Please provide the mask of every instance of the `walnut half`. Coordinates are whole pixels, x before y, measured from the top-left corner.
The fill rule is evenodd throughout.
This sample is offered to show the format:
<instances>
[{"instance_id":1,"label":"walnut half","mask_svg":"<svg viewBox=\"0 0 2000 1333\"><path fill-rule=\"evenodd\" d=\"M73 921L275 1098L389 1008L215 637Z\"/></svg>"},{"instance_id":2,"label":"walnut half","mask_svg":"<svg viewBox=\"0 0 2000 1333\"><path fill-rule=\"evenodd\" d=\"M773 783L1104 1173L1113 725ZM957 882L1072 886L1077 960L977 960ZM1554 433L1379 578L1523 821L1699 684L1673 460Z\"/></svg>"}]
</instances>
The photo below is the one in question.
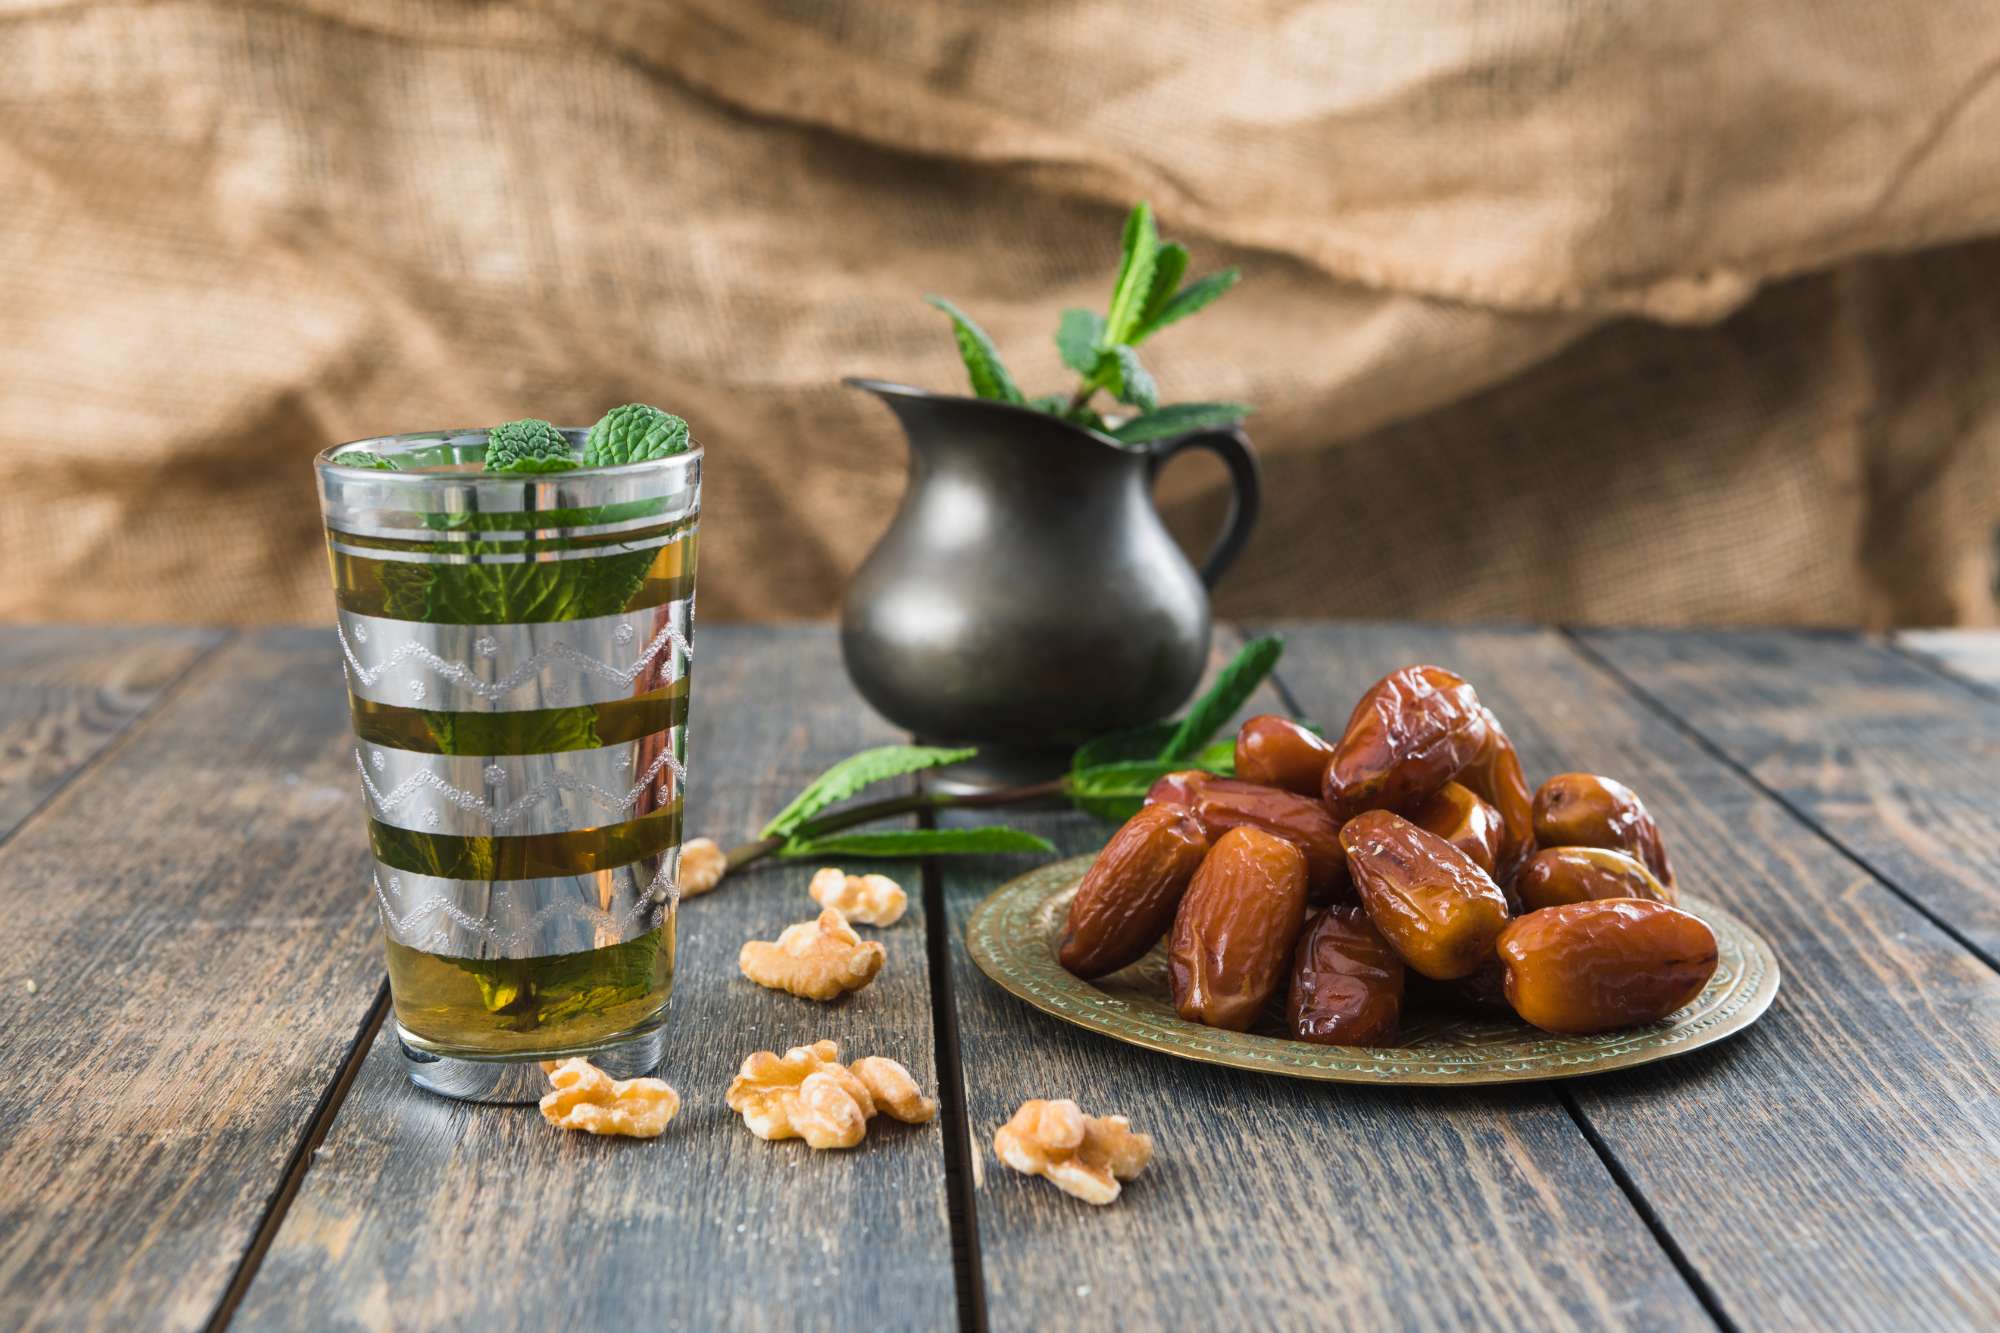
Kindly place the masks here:
<instances>
[{"instance_id":1,"label":"walnut half","mask_svg":"<svg viewBox=\"0 0 2000 1333\"><path fill-rule=\"evenodd\" d=\"M821 907L838 909L851 921L878 927L888 927L901 918L907 909L908 897L904 889L893 880L880 874L850 875L839 869L830 867L817 870L809 884L808 893Z\"/></svg>"},{"instance_id":2,"label":"walnut half","mask_svg":"<svg viewBox=\"0 0 2000 1333\"><path fill-rule=\"evenodd\" d=\"M818 1001L827 1001L868 985L881 970L887 956L882 944L862 941L839 910L828 908L814 921L789 926L774 942L748 941L739 953L739 966L744 976L757 984Z\"/></svg>"},{"instance_id":3,"label":"walnut half","mask_svg":"<svg viewBox=\"0 0 2000 1333\"><path fill-rule=\"evenodd\" d=\"M802 1138L814 1149L843 1149L857 1146L865 1135L867 1121L880 1112L913 1124L934 1118L938 1103L921 1095L906 1067L882 1057L866 1057L849 1068L840 1063L837 1043L825 1040L791 1049L783 1057L766 1050L748 1056L726 1094L727 1105L741 1115L750 1132L766 1140Z\"/></svg>"},{"instance_id":4,"label":"walnut half","mask_svg":"<svg viewBox=\"0 0 2000 1333\"><path fill-rule=\"evenodd\" d=\"M677 1113L681 1102L677 1092L662 1079L646 1077L615 1081L584 1058L568 1058L558 1063L548 1076L554 1089L539 1100L541 1112L550 1125L601 1135L619 1135L644 1138L659 1136Z\"/></svg>"},{"instance_id":5,"label":"walnut half","mask_svg":"<svg viewBox=\"0 0 2000 1333\"><path fill-rule=\"evenodd\" d=\"M720 882L726 872L726 855L717 843L711 839L698 837L685 842L680 850L679 871L679 888L684 899L698 896L713 890Z\"/></svg>"},{"instance_id":6,"label":"walnut half","mask_svg":"<svg viewBox=\"0 0 2000 1333\"><path fill-rule=\"evenodd\" d=\"M1135 1178L1151 1160L1154 1145L1150 1135L1132 1132L1125 1116L1086 1117L1072 1099L1025 1101L1012 1119L995 1132L994 1149L1003 1163L1022 1173L1042 1176L1067 1193L1095 1206L1109 1204L1120 1195L1122 1182Z\"/></svg>"}]
</instances>

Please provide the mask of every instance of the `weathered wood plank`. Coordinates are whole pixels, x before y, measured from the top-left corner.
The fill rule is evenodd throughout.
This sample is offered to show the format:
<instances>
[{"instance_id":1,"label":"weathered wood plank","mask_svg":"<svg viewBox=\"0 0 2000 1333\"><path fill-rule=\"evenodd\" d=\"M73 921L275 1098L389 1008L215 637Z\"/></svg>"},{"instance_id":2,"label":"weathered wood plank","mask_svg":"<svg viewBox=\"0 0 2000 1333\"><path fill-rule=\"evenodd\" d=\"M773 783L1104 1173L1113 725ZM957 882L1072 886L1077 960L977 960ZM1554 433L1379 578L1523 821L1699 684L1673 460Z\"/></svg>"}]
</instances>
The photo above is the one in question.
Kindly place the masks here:
<instances>
[{"instance_id":1,"label":"weathered wood plank","mask_svg":"<svg viewBox=\"0 0 2000 1333\"><path fill-rule=\"evenodd\" d=\"M1532 780L1569 768L1608 773L1634 785L1660 820L1684 883L1728 902L1771 940L1784 969L1783 989L1763 1023L1729 1043L1662 1064L1571 1084L1577 1107L1723 1309L1740 1327L1991 1327L2000 1305L2000 1063L2000 976L1554 633L1346 626L1299 629L1286 679L1321 716L1338 716L1373 676L1410 660L1442 661L1473 680L1520 747Z\"/></svg>"},{"instance_id":2,"label":"weathered wood plank","mask_svg":"<svg viewBox=\"0 0 2000 1333\"><path fill-rule=\"evenodd\" d=\"M464 1106L433 1097L407 1085L386 1035L370 1053L239 1311L249 1326L309 1327L355 1323L528 1327L841 1327L879 1322L933 1328L953 1322L955 1303L941 1128L875 1121L863 1146L849 1153L816 1153L800 1144L757 1141L722 1102L727 1083L746 1054L834 1037L848 1057L881 1053L906 1062L926 1089L936 1087L924 917L916 867L890 869L913 893L910 913L878 937L890 953L884 973L859 995L827 1007L760 989L739 976L735 957L745 938L767 938L817 910L804 891L812 866L758 868L683 907L672 1039L663 1074L684 1096L681 1116L662 1139L640 1143L553 1132L533 1107ZM728 843L747 838L824 765L864 745L899 739L850 692L829 630L716 627L701 631L691 711L689 830Z\"/></svg>"},{"instance_id":3,"label":"weathered wood plank","mask_svg":"<svg viewBox=\"0 0 2000 1333\"><path fill-rule=\"evenodd\" d=\"M2000 954L2000 707L1874 640L1834 634L1594 632L1579 635L1583 643L1723 753L1983 953L1991 964Z\"/></svg>"},{"instance_id":4,"label":"weathered wood plank","mask_svg":"<svg viewBox=\"0 0 2000 1333\"><path fill-rule=\"evenodd\" d=\"M1034 859L996 858L937 863L952 930L950 961L970 1134L980 1263L991 1328L1182 1326L1196 1310L1240 1327L1710 1327L1711 1323L1562 1105L1547 1089L1409 1090L1313 1084L1180 1062L1081 1032L1030 1009L989 982L964 952L963 923L983 896ZM1089 1112L1126 1114L1159 1143L1155 1163L1114 1205L1098 1211L997 1163L991 1134L1026 1097L1074 1097ZM1106 826L1070 813L1032 818L1068 854L1093 850L1109 834ZM1312 648L1293 642L1279 673L1313 672ZM1289 711L1267 690L1247 711Z\"/></svg>"},{"instance_id":5,"label":"weathered wood plank","mask_svg":"<svg viewBox=\"0 0 2000 1333\"><path fill-rule=\"evenodd\" d=\"M10 983L0 990L6 1093L0 1096L0 1324L13 1328L104 1326L200 1327L210 1316L245 1252L327 1085L339 1070L381 985L373 906L360 888L364 861L344 695L331 634L280 630L237 639L207 660L102 763L60 792L0 850L0 883L6 895Z\"/></svg>"},{"instance_id":6,"label":"weathered wood plank","mask_svg":"<svg viewBox=\"0 0 2000 1333\"><path fill-rule=\"evenodd\" d=\"M1935 629L1898 631L1891 637L1898 647L1932 661L1945 670L1991 692L2000 690L2000 630Z\"/></svg>"},{"instance_id":7,"label":"weathered wood plank","mask_svg":"<svg viewBox=\"0 0 2000 1333\"><path fill-rule=\"evenodd\" d=\"M153 629L76 626L11 626L0 630L0 841L6 838L55 791L138 719L187 669L225 640L227 632L195 629Z\"/></svg>"}]
</instances>

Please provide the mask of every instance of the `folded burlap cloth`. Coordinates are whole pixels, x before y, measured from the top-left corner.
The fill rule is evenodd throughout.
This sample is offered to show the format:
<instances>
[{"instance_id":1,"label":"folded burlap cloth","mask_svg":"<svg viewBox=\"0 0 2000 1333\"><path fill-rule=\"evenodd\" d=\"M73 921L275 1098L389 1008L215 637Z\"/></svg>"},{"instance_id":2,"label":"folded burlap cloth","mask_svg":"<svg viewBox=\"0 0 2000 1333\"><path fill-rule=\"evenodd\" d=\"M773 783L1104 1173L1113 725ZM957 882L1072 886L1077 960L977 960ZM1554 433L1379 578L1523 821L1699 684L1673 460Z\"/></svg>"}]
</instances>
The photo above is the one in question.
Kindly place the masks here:
<instances>
[{"instance_id":1,"label":"folded burlap cloth","mask_svg":"<svg viewBox=\"0 0 2000 1333\"><path fill-rule=\"evenodd\" d=\"M700 581L707 616L822 615L886 521L902 485L903 447L886 412L836 379L867 372L951 390L963 385L944 320L919 297L946 292L987 324L1024 382L1046 392L1065 380L1050 336L1062 306L1103 303L1124 208L1145 196L1202 267L1243 266L1239 292L1147 347L1169 397L1248 399L1269 475L1267 519L1218 599L1224 613L1706 621L1992 621L1992 537L2000 498L2000 198L2000 7L1981 0L1886 6L1877 0L1364 0L1282 3L546 3L25 4L0 16L0 617L323 622L327 576L307 459L322 444L375 433L537 416L584 424L613 402L645 398L686 414L711 452ZM1191 542L1216 516L1221 474L1189 461L1163 480L1163 503Z\"/></svg>"}]
</instances>

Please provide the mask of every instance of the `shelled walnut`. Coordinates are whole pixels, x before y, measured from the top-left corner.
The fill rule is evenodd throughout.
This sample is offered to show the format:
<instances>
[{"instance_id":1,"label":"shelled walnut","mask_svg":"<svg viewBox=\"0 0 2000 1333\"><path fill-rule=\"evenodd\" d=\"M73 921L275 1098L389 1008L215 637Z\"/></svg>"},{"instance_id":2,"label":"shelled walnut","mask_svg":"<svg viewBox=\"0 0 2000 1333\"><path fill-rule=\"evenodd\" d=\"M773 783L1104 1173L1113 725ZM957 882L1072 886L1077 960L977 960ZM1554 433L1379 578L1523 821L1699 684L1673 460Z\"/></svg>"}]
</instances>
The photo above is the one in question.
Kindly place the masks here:
<instances>
[{"instance_id":1,"label":"shelled walnut","mask_svg":"<svg viewBox=\"0 0 2000 1333\"><path fill-rule=\"evenodd\" d=\"M907 909L908 899L905 890L893 880L881 874L851 875L837 868L828 867L817 870L809 884L809 894L820 907L838 909L850 921L878 927L888 927L900 919Z\"/></svg>"},{"instance_id":2,"label":"shelled walnut","mask_svg":"<svg viewBox=\"0 0 2000 1333\"><path fill-rule=\"evenodd\" d=\"M1041 1100L1025 1101L1010 1121L995 1132L993 1149L1004 1164L1025 1174L1041 1176L1065 1192L1096 1206L1108 1205L1120 1195L1123 1182L1135 1178L1151 1160L1154 1146L1150 1136L1132 1131L1125 1116L1086 1117L1073 1099Z\"/></svg>"},{"instance_id":3,"label":"shelled walnut","mask_svg":"<svg viewBox=\"0 0 2000 1333\"><path fill-rule=\"evenodd\" d=\"M752 1133L766 1140L802 1138L814 1149L843 1149L857 1146L865 1135L867 1121L880 1112L909 1123L924 1123L936 1116L937 1102L923 1096L905 1066L884 1057L866 1057L847 1067L840 1063L837 1042L824 1040L791 1049L783 1056L762 1050L747 1057L725 1095L728 1106L739 1113Z\"/></svg>"},{"instance_id":4,"label":"shelled walnut","mask_svg":"<svg viewBox=\"0 0 2000 1333\"><path fill-rule=\"evenodd\" d=\"M726 874L726 855L716 842L707 838L694 838L683 844L680 854L679 871L680 890L684 898L699 896L713 890Z\"/></svg>"},{"instance_id":5,"label":"shelled walnut","mask_svg":"<svg viewBox=\"0 0 2000 1333\"><path fill-rule=\"evenodd\" d=\"M814 921L795 924L781 933L776 941L746 941L739 954L739 967L745 977L765 987L783 990L796 996L824 1002L868 985L882 968L887 956L882 944L862 941L839 910L828 908Z\"/></svg>"},{"instance_id":6,"label":"shelled walnut","mask_svg":"<svg viewBox=\"0 0 2000 1333\"><path fill-rule=\"evenodd\" d=\"M661 1079L646 1077L615 1081L584 1058L570 1058L559 1062L549 1074L553 1090L540 1099L539 1106L544 1118L554 1126L597 1134L647 1138L659 1136L679 1111L680 1099L675 1090Z\"/></svg>"}]
</instances>

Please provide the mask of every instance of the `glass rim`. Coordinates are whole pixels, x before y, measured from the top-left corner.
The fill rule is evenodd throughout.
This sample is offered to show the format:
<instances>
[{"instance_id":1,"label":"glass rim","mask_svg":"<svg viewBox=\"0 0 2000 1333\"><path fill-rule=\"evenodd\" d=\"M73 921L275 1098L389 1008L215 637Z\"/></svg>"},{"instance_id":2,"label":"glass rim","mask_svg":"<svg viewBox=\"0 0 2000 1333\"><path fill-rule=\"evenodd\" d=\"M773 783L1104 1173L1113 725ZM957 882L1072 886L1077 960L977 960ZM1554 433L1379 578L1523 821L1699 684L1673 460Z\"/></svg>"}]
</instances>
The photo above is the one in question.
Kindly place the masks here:
<instances>
[{"instance_id":1,"label":"glass rim","mask_svg":"<svg viewBox=\"0 0 2000 1333\"><path fill-rule=\"evenodd\" d=\"M395 484L432 485L446 481L462 484L548 482L564 479L635 476L701 461L706 449L690 435L688 449L665 457L615 465L578 466L555 473L464 473L391 470L339 463L336 455L349 450L420 444L484 444L492 427L434 429L386 434L338 443L320 450L314 457L315 470L350 478ZM555 427L572 445L580 445L588 435L589 427Z\"/></svg>"}]
</instances>

